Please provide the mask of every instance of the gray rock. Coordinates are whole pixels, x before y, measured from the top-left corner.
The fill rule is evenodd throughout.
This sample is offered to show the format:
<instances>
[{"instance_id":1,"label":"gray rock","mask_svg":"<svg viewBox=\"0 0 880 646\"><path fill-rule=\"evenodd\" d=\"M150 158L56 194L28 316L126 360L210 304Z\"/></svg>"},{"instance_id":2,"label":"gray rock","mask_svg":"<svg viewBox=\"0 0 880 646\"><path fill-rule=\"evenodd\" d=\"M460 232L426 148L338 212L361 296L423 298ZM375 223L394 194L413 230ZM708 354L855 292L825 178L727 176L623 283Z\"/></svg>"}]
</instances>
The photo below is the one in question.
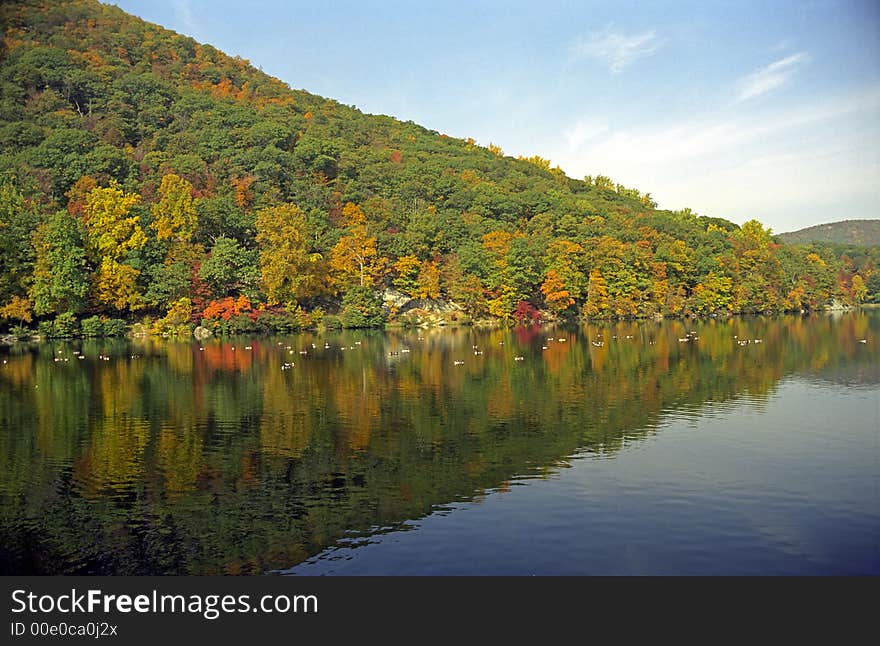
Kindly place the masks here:
<instances>
[{"instance_id":1,"label":"gray rock","mask_svg":"<svg viewBox=\"0 0 880 646\"><path fill-rule=\"evenodd\" d=\"M212 336L211 330L202 326L199 326L194 329L193 336L199 340L204 339Z\"/></svg>"}]
</instances>

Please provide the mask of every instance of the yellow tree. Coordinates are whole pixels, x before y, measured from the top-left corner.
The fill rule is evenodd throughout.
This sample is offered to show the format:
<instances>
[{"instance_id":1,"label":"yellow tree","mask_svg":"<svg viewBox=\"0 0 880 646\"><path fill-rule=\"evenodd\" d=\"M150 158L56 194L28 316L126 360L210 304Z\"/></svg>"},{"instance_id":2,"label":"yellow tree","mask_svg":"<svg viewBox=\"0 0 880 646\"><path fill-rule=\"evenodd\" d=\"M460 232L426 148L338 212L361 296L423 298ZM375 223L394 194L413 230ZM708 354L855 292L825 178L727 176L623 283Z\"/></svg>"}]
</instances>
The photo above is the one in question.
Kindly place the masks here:
<instances>
[{"instance_id":1,"label":"yellow tree","mask_svg":"<svg viewBox=\"0 0 880 646\"><path fill-rule=\"evenodd\" d=\"M288 203L277 206L261 209L256 216L257 241L261 248L259 256L262 288L266 294L269 305L288 302L313 295L320 289L322 255L310 252L311 233L305 214L296 204Z\"/></svg>"},{"instance_id":2,"label":"yellow tree","mask_svg":"<svg viewBox=\"0 0 880 646\"><path fill-rule=\"evenodd\" d=\"M867 289L864 281L860 275L855 274L852 279L851 286L853 302L858 303L862 302L867 297Z\"/></svg>"},{"instance_id":3,"label":"yellow tree","mask_svg":"<svg viewBox=\"0 0 880 646\"><path fill-rule=\"evenodd\" d=\"M96 300L100 303L110 305L119 310L128 308L134 310L140 306L140 297L136 283L139 272L131 266L120 263L110 258L104 257L93 279L93 289Z\"/></svg>"},{"instance_id":4,"label":"yellow tree","mask_svg":"<svg viewBox=\"0 0 880 646\"><path fill-rule=\"evenodd\" d=\"M339 276L343 283L350 284L357 280L361 286L371 286L373 281L372 271L377 253L375 237L368 236L365 226L359 225L349 228L349 234L341 238L331 251L330 266Z\"/></svg>"},{"instance_id":5,"label":"yellow tree","mask_svg":"<svg viewBox=\"0 0 880 646\"><path fill-rule=\"evenodd\" d=\"M88 194L83 212L83 218L86 229L86 251L91 261L99 266L93 278L93 292L98 303L110 305L120 310L125 308L136 309L141 301L135 284L140 271L121 262L128 252L142 248L148 241L138 221L138 217L129 215L131 208L139 202L140 196L134 193L127 194L114 181L108 188L96 187Z\"/></svg>"},{"instance_id":6,"label":"yellow tree","mask_svg":"<svg viewBox=\"0 0 880 646\"><path fill-rule=\"evenodd\" d=\"M580 299L586 287L586 277L582 268L585 264L584 251L582 245L563 239L553 240L547 248L546 264L549 270L554 270L557 278L563 286L564 291L568 292L570 297L574 299ZM562 291L557 289L556 292Z\"/></svg>"},{"instance_id":7,"label":"yellow tree","mask_svg":"<svg viewBox=\"0 0 880 646\"><path fill-rule=\"evenodd\" d=\"M32 309L31 302L27 299L17 296L13 296L10 302L4 306L0 307L0 320L19 319L19 325L23 325L26 321L28 323L32 321Z\"/></svg>"},{"instance_id":8,"label":"yellow tree","mask_svg":"<svg viewBox=\"0 0 880 646\"><path fill-rule=\"evenodd\" d=\"M113 181L109 187L96 187L88 194L84 211L84 218L87 234L87 248L94 262L100 262L103 257L118 261L129 251L139 249L146 244L147 239L138 222L138 217L129 215L131 208L141 200L137 193L127 194Z\"/></svg>"},{"instance_id":9,"label":"yellow tree","mask_svg":"<svg viewBox=\"0 0 880 646\"><path fill-rule=\"evenodd\" d=\"M599 270L591 270L589 277L589 282L587 300L584 306L584 314L589 317L596 317L607 313L609 309L608 286L602 274Z\"/></svg>"},{"instance_id":10,"label":"yellow tree","mask_svg":"<svg viewBox=\"0 0 880 646\"><path fill-rule=\"evenodd\" d=\"M416 294L417 298L426 299L435 299L440 297L440 273L436 262L426 261L421 263Z\"/></svg>"},{"instance_id":11,"label":"yellow tree","mask_svg":"<svg viewBox=\"0 0 880 646\"><path fill-rule=\"evenodd\" d=\"M343 207L342 214L345 224L349 227L366 224L366 217L364 212L361 207L350 202Z\"/></svg>"},{"instance_id":12,"label":"yellow tree","mask_svg":"<svg viewBox=\"0 0 880 646\"><path fill-rule=\"evenodd\" d=\"M417 257L411 255L406 255L399 258L393 265L394 272L396 273L393 283L400 291L409 296L414 297L418 289L419 281L419 275L421 264Z\"/></svg>"},{"instance_id":13,"label":"yellow tree","mask_svg":"<svg viewBox=\"0 0 880 646\"><path fill-rule=\"evenodd\" d=\"M350 285L357 281L359 285L368 287L372 286L377 266L376 261L377 257L376 238L368 235L365 215L359 206L349 203L343 209L342 215L347 224L347 235L343 236L331 251L330 260L330 267L337 275L338 280L345 285Z\"/></svg>"},{"instance_id":14,"label":"yellow tree","mask_svg":"<svg viewBox=\"0 0 880 646\"><path fill-rule=\"evenodd\" d=\"M160 199L152 208L153 221L151 225L156 231L157 239L175 242L189 242L195 234L197 225L197 216L192 193L193 187L188 181L173 173L165 175L162 179L159 191Z\"/></svg>"}]
</instances>

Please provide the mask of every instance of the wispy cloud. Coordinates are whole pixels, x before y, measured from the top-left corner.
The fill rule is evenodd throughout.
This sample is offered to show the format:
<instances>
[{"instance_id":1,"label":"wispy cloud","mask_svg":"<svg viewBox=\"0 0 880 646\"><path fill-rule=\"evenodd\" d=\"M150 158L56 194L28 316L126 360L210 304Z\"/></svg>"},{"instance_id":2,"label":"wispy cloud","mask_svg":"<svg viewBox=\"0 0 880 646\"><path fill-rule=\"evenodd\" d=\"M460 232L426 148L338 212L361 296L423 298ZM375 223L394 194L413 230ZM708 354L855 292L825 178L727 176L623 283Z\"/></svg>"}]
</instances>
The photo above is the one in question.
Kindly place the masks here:
<instances>
[{"instance_id":1,"label":"wispy cloud","mask_svg":"<svg viewBox=\"0 0 880 646\"><path fill-rule=\"evenodd\" d=\"M662 44L661 40L654 29L639 33L627 34L620 32L609 27L602 31L594 33L573 43L570 49L572 56L577 59L592 59L607 65L611 73L618 74L635 61L649 56L655 53Z\"/></svg>"},{"instance_id":2,"label":"wispy cloud","mask_svg":"<svg viewBox=\"0 0 880 646\"><path fill-rule=\"evenodd\" d=\"M601 173L627 185L650 191L663 208L691 207L702 213L741 221L757 216L777 230L797 229L795 218L828 218L828 208L839 208L829 196L849 195L858 210L872 199L880 199L880 189L876 181L880 160L875 144L880 128L875 119L880 110L880 84L856 92L825 98L819 103L780 107L759 112L731 109L694 115L688 119L633 127L598 129L587 119L573 121L568 129L561 131L555 147L545 152L572 177Z\"/></svg>"},{"instance_id":3,"label":"wispy cloud","mask_svg":"<svg viewBox=\"0 0 880 646\"><path fill-rule=\"evenodd\" d=\"M194 16L192 6L190 0L172 0L172 4L176 20L180 23L185 30L186 35L192 36L197 30L197 25Z\"/></svg>"},{"instance_id":4,"label":"wispy cloud","mask_svg":"<svg viewBox=\"0 0 880 646\"><path fill-rule=\"evenodd\" d=\"M578 121L562 133L562 140L580 156L599 161L606 160L615 162L634 161L640 164L653 164L664 166L673 163L691 162L700 163L719 154L738 150L745 144L764 142L781 134L836 119L851 118L858 114L871 114L880 109L880 86L875 86L858 93L827 99L819 104L786 109L758 115L745 115L733 113L707 114L676 123L661 124L645 128L614 130L585 125L595 122Z\"/></svg>"},{"instance_id":5,"label":"wispy cloud","mask_svg":"<svg viewBox=\"0 0 880 646\"><path fill-rule=\"evenodd\" d=\"M576 149L586 142L593 139L607 131L608 127L606 124L587 119L584 119L577 122L562 134L570 149Z\"/></svg>"},{"instance_id":6,"label":"wispy cloud","mask_svg":"<svg viewBox=\"0 0 880 646\"><path fill-rule=\"evenodd\" d=\"M739 90L736 101L741 103L768 93L786 84L797 71L810 59L806 52L799 52L788 56L759 69L740 80L739 85Z\"/></svg>"}]
</instances>

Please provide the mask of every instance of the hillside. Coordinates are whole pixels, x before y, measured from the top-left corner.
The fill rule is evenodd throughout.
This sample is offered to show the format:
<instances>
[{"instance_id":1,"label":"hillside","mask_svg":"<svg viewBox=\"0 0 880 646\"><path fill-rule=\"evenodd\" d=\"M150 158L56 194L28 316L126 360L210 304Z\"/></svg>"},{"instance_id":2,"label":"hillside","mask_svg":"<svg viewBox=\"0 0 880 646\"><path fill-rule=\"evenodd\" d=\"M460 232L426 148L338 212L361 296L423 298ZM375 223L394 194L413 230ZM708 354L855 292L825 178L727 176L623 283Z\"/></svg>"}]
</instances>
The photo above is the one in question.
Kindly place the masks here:
<instances>
[{"instance_id":1,"label":"hillside","mask_svg":"<svg viewBox=\"0 0 880 646\"><path fill-rule=\"evenodd\" d=\"M595 318L820 309L832 300L857 301L875 266L857 266L814 249L778 245L758 221L740 227L722 219L658 210L649 196L601 175L574 180L542 158L512 159L495 146L482 147L411 123L374 115L287 86L235 57L92 0L4 2L0 10L4 34L0 71L0 246L15 253L0 255L0 319L9 327L34 322L47 334L75 333L99 333L109 319L155 319L154 332L189 332L198 321L218 331L294 329L319 323L352 327L379 325L396 312L382 307L380 295L388 288L418 300L449 299L462 306L460 318L533 319L540 308L547 316Z\"/></svg>"},{"instance_id":2,"label":"hillside","mask_svg":"<svg viewBox=\"0 0 880 646\"><path fill-rule=\"evenodd\" d=\"M815 242L827 242L841 244L861 246L880 246L880 220L847 220L823 224L777 235L781 240L789 244L805 244Z\"/></svg>"}]
</instances>

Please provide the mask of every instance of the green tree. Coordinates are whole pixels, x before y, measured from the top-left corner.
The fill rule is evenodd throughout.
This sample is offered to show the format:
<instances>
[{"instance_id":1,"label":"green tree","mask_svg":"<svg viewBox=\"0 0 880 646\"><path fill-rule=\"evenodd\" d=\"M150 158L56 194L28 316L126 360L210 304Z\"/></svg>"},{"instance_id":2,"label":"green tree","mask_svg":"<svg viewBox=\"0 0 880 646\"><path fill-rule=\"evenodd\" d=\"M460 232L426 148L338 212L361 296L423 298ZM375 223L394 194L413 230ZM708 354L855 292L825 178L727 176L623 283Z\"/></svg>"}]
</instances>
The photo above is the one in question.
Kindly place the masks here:
<instances>
[{"instance_id":1,"label":"green tree","mask_svg":"<svg viewBox=\"0 0 880 646\"><path fill-rule=\"evenodd\" d=\"M31 242L32 232L40 221L35 210L11 183L5 182L0 185L0 249L0 303L8 302L13 296L25 296L34 261L34 248Z\"/></svg>"},{"instance_id":2,"label":"green tree","mask_svg":"<svg viewBox=\"0 0 880 646\"><path fill-rule=\"evenodd\" d=\"M65 211L59 211L47 222L39 226L32 237L36 258L32 285L29 292L34 311L38 316L53 313L59 314L67 312L77 313L83 310L88 290L88 278L85 251L82 245L82 236L79 223Z\"/></svg>"},{"instance_id":3,"label":"green tree","mask_svg":"<svg viewBox=\"0 0 880 646\"><path fill-rule=\"evenodd\" d=\"M261 277L258 252L246 249L237 240L221 236L216 241L207 259L200 266L200 277L209 284L215 297L228 296L239 293L244 293L253 296Z\"/></svg>"}]
</instances>

